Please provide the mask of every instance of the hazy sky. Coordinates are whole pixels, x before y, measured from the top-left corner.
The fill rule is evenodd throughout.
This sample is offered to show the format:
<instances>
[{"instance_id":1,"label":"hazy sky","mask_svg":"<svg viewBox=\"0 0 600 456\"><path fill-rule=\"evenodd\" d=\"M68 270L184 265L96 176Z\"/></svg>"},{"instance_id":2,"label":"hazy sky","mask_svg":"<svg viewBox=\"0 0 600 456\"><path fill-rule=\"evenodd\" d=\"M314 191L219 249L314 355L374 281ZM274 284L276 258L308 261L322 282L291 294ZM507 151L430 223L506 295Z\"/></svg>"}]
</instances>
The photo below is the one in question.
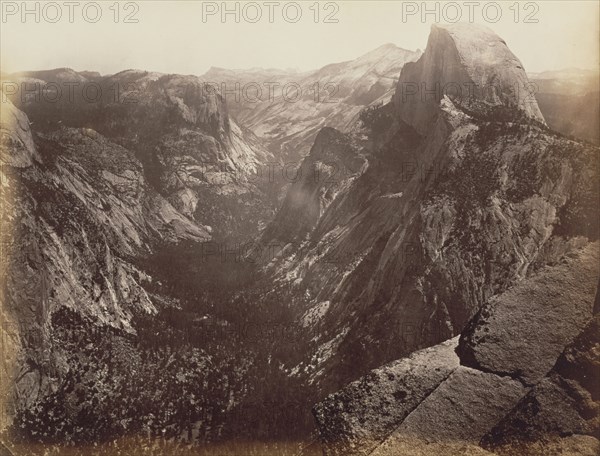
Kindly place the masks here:
<instances>
[{"instance_id":1,"label":"hazy sky","mask_svg":"<svg viewBox=\"0 0 600 456\"><path fill-rule=\"evenodd\" d=\"M391 42L407 49L424 49L431 24L435 22L469 21L471 11L473 21L489 26L501 36L530 72L571 67L598 68L599 9L597 0L519 2L516 9L513 1L491 2L481 1L472 6L467 2L428 2L426 7L431 10L439 9L439 16L431 13L421 18L422 2L382 1L354 1L320 2L315 9L313 1L291 2L281 1L271 7L268 2L226 2L229 9L239 8L239 24L234 13L221 18L222 2L146 0L115 5L113 1L78 1L76 6L59 0L50 6L36 2L27 2L29 10L39 9L39 18L34 12L22 17L22 1L2 1L1 46L1 65L4 72L62 67L99 71L104 74L134 68L170 73L202 74L212 66L231 68L265 67L311 69L330 63L353 59L383 44ZM138 23L125 23L126 16ZM315 12L319 10L318 23L315 23ZM326 16L338 23L325 22ZM293 23L299 10L302 15ZM494 23L498 14L497 4L501 15Z\"/></svg>"}]
</instances>

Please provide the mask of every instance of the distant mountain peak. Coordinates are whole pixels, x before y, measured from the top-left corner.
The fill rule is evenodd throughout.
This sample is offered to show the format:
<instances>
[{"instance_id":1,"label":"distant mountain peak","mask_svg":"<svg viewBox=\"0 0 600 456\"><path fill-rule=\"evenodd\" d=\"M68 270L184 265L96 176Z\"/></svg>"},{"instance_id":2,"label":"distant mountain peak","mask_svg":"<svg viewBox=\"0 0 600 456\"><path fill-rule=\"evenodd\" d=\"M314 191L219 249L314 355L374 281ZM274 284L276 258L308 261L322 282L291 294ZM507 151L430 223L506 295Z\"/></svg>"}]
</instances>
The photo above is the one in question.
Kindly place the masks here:
<instances>
[{"instance_id":1,"label":"distant mountain peak","mask_svg":"<svg viewBox=\"0 0 600 456\"><path fill-rule=\"evenodd\" d=\"M376 60L386 57L388 57L391 59L396 59L401 58L406 55L411 55L418 54L418 52L405 49L400 47L393 43L386 43L368 52L353 60L354 62L358 62Z\"/></svg>"},{"instance_id":2,"label":"distant mountain peak","mask_svg":"<svg viewBox=\"0 0 600 456\"><path fill-rule=\"evenodd\" d=\"M393 43L389 42L390 43L386 43L374 49L372 52L380 50L386 50L403 49Z\"/></svg>"}]
</instances>

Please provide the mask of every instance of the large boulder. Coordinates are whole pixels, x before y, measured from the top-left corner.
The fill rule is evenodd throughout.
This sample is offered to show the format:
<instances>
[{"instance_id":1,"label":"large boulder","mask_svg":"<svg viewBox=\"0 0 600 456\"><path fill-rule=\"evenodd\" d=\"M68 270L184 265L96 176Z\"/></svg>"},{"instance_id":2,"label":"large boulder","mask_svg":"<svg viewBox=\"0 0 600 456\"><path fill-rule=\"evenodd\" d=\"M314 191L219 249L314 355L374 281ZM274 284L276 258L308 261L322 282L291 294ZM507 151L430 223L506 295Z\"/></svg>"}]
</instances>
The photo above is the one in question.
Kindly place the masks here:
<instances>
[{"instance_id":1,"label":"large boulder","mask_svg":"<svg viewBox=\"0 0 600 456\"><path fill-rule=\"evenodd\" d=\"M329 396L322 402L316 405L313 412L317 421L321 437L328 455L364 454L373 449L403 421L438 385L452 374L460 366L455 350L459 339L455 338L436 346L415 352L411 356L394 362L372 372L366 377L351 383L341 390Z\"/></svg>"},{"instance_id":2,"label":"large boulder","mask_svg":"<svg viewBox=\"0 0 600 456\"><path fill-rule=\"evenodd\" d=\"M550 371L566 345L574 339L591 317L600 272L598 244L590 244L578 254L553 267L548 267L535 277L520 286L516 286L500 296L492 298L473 320L461 337L459 349L462 364L500 375L508 375L531 385L536 383Z\"/></svg>"}]
</instances>

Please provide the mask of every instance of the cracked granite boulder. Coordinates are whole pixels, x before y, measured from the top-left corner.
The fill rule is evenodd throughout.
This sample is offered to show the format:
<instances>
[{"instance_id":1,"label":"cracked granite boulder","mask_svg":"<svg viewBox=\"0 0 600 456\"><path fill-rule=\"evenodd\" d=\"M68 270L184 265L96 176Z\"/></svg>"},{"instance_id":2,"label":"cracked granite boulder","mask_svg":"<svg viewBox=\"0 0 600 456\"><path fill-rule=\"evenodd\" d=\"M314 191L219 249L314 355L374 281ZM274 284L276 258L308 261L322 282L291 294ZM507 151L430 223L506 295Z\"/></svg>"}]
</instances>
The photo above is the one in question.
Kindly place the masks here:
<instances>
[{"instance_id":1,"label":"cracked granite boulder","mask_svg":"<svg viewBox=\"0 0 600 456\"><path fill-rule=\"evenodd\" d=\"M504 456L531 455L541 454L544 450L548 454L557 454L561 452L569 454L596 455L600 449L600 384L598 380L600 376L600 314L595 314L593 318L579 335L563 352L550 372L482 439L482 446Z\"/></svg>"},{"instance_id":2,"label":"cracked granite boulder","mask_svg":"<svg viewBox=\"0 0 600 456\"><path fill-rule=\"evenodd\" d=\"M567 256L559 265L544 269L540 274L528 280L527 286L517 286L490 300L472 321L461 337L458 350L462 364L484 371L512 377L532 386L548 373L567 344L573 340L590 319L598 282L598 252L593 245L576 254L576 260Z\"/></svg>"},{"instance_id":3,"label":"cracked granite boulder","mask_svg":"<svg viewBox=\"0 0 600 456\"><path fill-rule=\"evenodd\" d=\"M412 411L421 402L429 395L459 367L459 359L455 352L458 340L454 338L439 345L416 352L409 357L391 363L348 385L344 389L329 396L327 400L316 405L313 411L320 431L321 439L328 449L328 454L348 454L349 450L362 454L377 447Z\"/></svg>"}]
</instances>

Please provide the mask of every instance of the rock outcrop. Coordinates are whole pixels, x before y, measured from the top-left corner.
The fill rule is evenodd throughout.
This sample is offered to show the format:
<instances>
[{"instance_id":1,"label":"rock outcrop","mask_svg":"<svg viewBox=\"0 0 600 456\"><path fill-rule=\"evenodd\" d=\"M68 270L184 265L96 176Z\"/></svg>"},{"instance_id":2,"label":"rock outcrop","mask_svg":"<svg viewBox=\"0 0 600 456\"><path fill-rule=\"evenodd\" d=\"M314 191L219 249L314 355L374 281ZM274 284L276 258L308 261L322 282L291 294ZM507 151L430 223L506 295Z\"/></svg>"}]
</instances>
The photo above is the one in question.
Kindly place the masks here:
<instances>
[{"instance_id":1,"label":"rock outcrop","mask_svg":"<svg viewBox=\"0 0 600 456\"><path fill-rule=\"evenodd\" d=\"M266 239L276 239L286 243L296 241L312 231L338 193L350 185L353 176L358 175L366 161L359 153L357 143L333 128L322 128L318 134L310 154L303 162L301 168L290 171L295 181L291 186L282 205L282 210L278 212L273 222L269 224L262 236Z\"/></svg>"},{"instance_id":2,"label":"rock outcrop","mask_svg":"<svg viewBox=\"0 0 600 456\"><path fill-rule=\"evenodd\" d=\"M468 340L474 350L481 344L481 353L496 343L499 347L512 340L510 357L500 355L495 360L494 369L484 365L475 365L464 353L464 347L458 348L460 363L452 349L456 346L454 339L378 369L331 395L314 409L326 455L370 454L379 456L400 454L413 455L427 454L440 455L451 449L458 454L489 454L479 447L480 441L491 454L542 454L545 443L553 447L579 446L589 452L597 446L598 419L598 390L597 316L590 321L600 270L600 245L596 242L574 253L560 264L549 266L488 302L461 335L461 346ZM523 314L511 323L486 325L481 320L498 322L515 310L518 305ZM575 276L580 286L573 299L560 299L561 294L572 290ZM532 369L523 371L524 375L515 374L514 362L522 366L531 365ZM578 440L560 440L569 435L584 436Z\"/></svg>"},{"instance_id":3,"label":"rock outcrop","mask_svg":"<svg viewBox=\"0 0 600 456\"><path fill-rule=\"evenodd\" d=\"M598 284L599 269L598 264L600 260L596 251L588 249L580 255L581 266L575 268L568 258L551 269L528 280L527 286L518 286L489 301L472 321L461 339L458 350L463 364L488 372L509 376L529 385L535 384L548 373L567 344L574 339L589 320ZM523 356L523 348L527 347L527 356Z\"/></svg>"},{"instance_id":4,"label":"rock outcrop","mask_svg":"<svg viewBox=\"0 0 600 456\"><path fill-rule=\"evenodd\" d=\"M517 404L515 408L482 439L482 446L501 455L536 455L542 451L589 455L597 454L600 447L600 392L598 388L598 378L600 374L600 350L599 331L600 315L596 314L584 329L560 356L550 373L544 378Z\"/></svg>"},{"instance_id":5,"label":"rock outcrop","mask_svg":"<svg viewBox=\"0 0 600 456\"><path fill-rule=\"evenodd\" d=\"M459 338L455 338L436 346L415 352L411 356L391 363L348 385L342 390L331 395L325 401L315 405L314 412L320 434L320 438L327 449L327 454L366 454L374 449L424 400L459 367L459 359L455 352Z\"/></svg>"},{"instance_id":6,"label":"rock outcrop","mask_svg":"<svg viewBox=\"0 0 600 456\"><path fill-rule=\"evenodd\" d=\"M371 454L375 456L390 456L398 453L398 448L402 443L423 440L428 444L435 443L442 444L447 442L476 445L481 437L506 414L525 392L523 385L507 377L502 377L466 368L461 366L413 411L392 434Z\"/></svg>"},{"instance_id":7,"label":"rock outcrop","mask_svg":"<svg viewBox=\"0 0 600 456\"><path fill-rule=\"evenodd\" d=\"M0 121L0 130L2 133L1 141L2 147L0 159L2 164L18 168L24 168L32 165L34 161L39 161L39 157L32 138L30 129L29 120L25 114L19 110L11 102L6 102L1 105L2 118ZM1 91L0 96L4 96Z\"/></svg>"}]
</instances>

